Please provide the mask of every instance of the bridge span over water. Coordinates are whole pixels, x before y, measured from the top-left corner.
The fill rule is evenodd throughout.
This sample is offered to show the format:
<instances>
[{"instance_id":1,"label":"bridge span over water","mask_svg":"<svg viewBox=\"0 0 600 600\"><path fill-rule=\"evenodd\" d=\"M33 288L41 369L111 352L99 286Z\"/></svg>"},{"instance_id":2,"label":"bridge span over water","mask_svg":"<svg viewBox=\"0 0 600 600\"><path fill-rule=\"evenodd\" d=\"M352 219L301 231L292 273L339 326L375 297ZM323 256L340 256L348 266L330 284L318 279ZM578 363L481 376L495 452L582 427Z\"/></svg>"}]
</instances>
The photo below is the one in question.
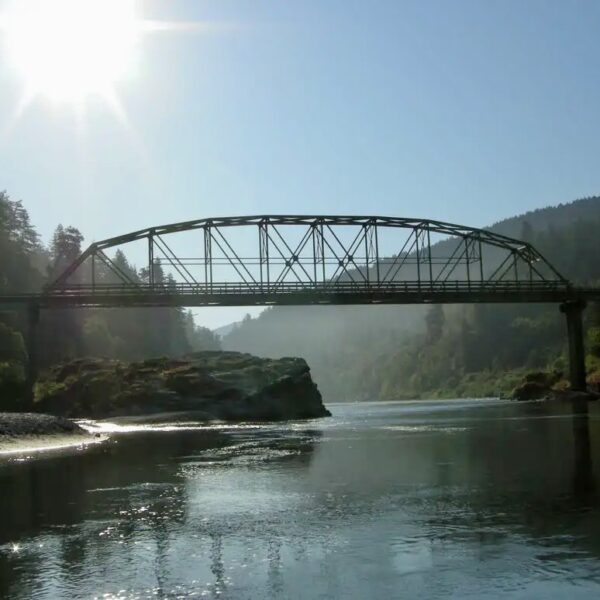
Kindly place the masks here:
<instances>
[{"instance_id":1,"label":"bridge span over water","mask_svg":"<svg viewBox=\"0 0 600 600\"><path fill-rule=\"evenodd\" d=\"M600 288L574 287L532 244L490 231L432 220L373 216L261 215L241 217L209 218L148 228L93 243L69 264L58 277L38 294L16 294L0 296L0 304L27 306L30 314L30 331L34 332L40 309L91 307L302 305L468 303L557 303L567 317L571 382L575 389L585 389L582 312L588 300L600 300ZM35 335L30 334L29 346L33 348ZM131 269L130 262L135 262L140 269Z\"/></svg>"}]
</instances>

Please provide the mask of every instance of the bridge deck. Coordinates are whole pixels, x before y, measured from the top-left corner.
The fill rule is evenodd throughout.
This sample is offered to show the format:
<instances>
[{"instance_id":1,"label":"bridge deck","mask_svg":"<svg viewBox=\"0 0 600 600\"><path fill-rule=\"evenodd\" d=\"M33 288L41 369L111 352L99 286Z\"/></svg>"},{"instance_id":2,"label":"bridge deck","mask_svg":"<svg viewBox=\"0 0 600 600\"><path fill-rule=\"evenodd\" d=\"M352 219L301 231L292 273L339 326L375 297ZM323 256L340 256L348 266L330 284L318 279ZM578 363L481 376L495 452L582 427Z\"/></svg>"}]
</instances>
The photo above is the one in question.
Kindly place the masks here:
<instances>
[{"instance_id":1,"label":"bridge deck","mask_svg":"<svg viewBox=\"0 0 600 600\"><path fill-rule=\"evenodd\" d=\"M100 286L79 285L44 293L0 296L0 305L38 304L42 308L160 306L182 306L187 307L268 305L391 304L462 303L558 303L566 301L600 301L600 289L577 287L561 282L536 281L528 282L469 282L465 281L439 282L397 281L384 284L370 284L366 282L338 282L334 284L294 283L265 284L215 283L211 285L199 284L177 284L166 286L141 284L136 286L110 285Z\"/></svg>"}]
</instances>

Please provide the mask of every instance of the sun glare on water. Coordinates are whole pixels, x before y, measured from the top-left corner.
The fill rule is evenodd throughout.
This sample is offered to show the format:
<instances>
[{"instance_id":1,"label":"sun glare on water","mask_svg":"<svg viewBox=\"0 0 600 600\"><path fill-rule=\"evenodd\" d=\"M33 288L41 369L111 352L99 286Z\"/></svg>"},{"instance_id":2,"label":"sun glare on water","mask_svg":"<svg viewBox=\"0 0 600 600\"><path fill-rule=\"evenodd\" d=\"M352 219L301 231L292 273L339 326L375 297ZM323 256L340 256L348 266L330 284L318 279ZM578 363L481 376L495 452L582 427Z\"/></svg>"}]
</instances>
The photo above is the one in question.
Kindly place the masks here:
<instances>
[{"instance_id":1,"label":"sun glare on water","mask_svg":"<svg viewBox=\"0 0 600 600\"><path fill-rule=\"evenodd\" d=\"M13 0L0 15L0 31L3 35L8 59L10 64L24 81L28 95L32 97L40 95L57 102L80 102L90 96L113 97L115 85L131 73L143 23L137 17L135 0Z\"/></svg>"}]
</instances>

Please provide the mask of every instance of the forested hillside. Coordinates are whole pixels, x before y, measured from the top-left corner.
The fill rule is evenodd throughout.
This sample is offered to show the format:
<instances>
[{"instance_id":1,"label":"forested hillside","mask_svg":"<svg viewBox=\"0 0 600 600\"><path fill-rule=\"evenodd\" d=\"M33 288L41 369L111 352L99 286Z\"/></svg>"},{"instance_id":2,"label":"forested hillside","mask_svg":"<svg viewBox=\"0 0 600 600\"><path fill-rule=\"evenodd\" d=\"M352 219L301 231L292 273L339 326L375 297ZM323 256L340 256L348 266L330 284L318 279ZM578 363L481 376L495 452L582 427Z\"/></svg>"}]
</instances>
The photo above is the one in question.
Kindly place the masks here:
<instances>
[{"instance_id":1,"label":"forested hillside","mask_svg":"<svg viewBox=\"0 0 600 600\"><path fill-rule=\"evenodd\" d=\"M177 356L194 350L219 348L219 340L209 330L195 326L191 312L178 308L151 308L147 309L86 309L42 311L39 329L39 362L42 369L56 363L85 355L133 360L156 356ZM76 227L58 225L49 246L43 246L22 202L11 200L5 192L0 192L0 294L40 290L45 283L53 280L81 251L84 237ZM23 397L27 356L24 340L24 313L0 308L0 405L5 407ZM141 281L148 278L147 269L138 270L128 263L124 255L118 252L115 258L117 264L131 279ZM171 282L157 263L154 275L156 281L164 280L167 286ZM110 277L109 273L99 272L99 277Z\"/></svg>"},{"instance_id":2,"label":"forested hillside","mask_svg":"<svg viewBox=\"0 0 600 600\"><path fill-rule=\"evenodd\" d=\"M475 305L471 306L395 307L333 307L271 308L255 319L247 319L223 339L224 347L270 356L301 353L312 367L314 376L328 400L375 399L390 399L426 396L485 396L510 391L525 369L554 369L565 371L565 322L555 306L513 306ZM488 229L530 242L547 257L564 276L578 283L600 283L600 198L595 197L530 212L495 224ZM600 315L596 306L586 310L590 370L597 368L600 354ZM436 250L443 254L443 245L451 242L441 242Z\"/></svg>"}]
</instances>

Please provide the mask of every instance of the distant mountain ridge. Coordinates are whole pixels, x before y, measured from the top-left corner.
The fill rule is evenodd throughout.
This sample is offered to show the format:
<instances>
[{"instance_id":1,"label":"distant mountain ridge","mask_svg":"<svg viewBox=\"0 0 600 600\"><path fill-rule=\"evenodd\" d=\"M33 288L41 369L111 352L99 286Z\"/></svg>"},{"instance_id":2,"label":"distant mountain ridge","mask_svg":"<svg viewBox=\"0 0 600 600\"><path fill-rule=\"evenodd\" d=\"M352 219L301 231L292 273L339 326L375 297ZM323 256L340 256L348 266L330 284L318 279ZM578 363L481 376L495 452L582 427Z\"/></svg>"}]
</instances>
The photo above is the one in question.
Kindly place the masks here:
<instances>
[{"instance_id":1,"label":"distant mountain ridge","mask_svg":"<svg viewBox=\"0 0 600 600\"><path fill-rule=\"evenodd\" d=\"M529 222L535 230L540 231L563 227L576 219L596 219L600 217L600 196L592 196L561 204L532 210L522 214L504 219L493 224L487 229L507 236L516 237L525 221Z\"/></svg>"}]
</instances>

